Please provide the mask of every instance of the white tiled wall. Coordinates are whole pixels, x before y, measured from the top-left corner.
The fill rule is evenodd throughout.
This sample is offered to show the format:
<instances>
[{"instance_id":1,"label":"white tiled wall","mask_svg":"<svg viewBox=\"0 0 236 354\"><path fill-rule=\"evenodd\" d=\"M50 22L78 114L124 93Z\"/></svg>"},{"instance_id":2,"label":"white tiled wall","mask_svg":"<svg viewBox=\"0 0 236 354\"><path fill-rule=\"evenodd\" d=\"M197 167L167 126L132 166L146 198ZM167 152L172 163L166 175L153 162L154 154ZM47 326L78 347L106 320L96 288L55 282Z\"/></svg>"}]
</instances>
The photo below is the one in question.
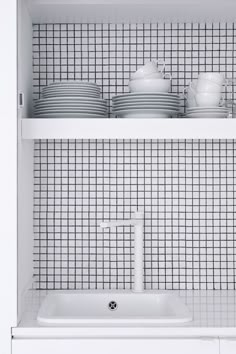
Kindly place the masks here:
<instances>
[{"instance_id":1,"label":"white tiled wall","mask_svg":"<svg viewBox=\"0 0 236 354\"><path fill-rule=\"evenodd\" d=\"M69 141L39 141L35 143L35 266L36 284L38 288L61 289L130 288L132 281L132 262L133 246L132 229L128 227L102 231L98 226L102 220L129 218L132 212L138 208L145 211L145 289L235 289L235 283L235 187L236 177L235 173L236 145L234 141L80 141Z\"/></svg>"},{"instance_id":2,"label":"white tiled wall","mask_svg":"<svg viewBox=\"0 0 236 354\"><path fill-rule=\"evenodd\" d=\"M137 207L145 211L145 289L235 289L235 283L235 171L235 141L76 141L65 141L39 141L35 143L35 195L34 202L35 242L34 257L35 287L42 289L93 289L97 288L128 289L132 286L132 258L133 252L132 229L126 227L103 232L98 226L103 219L128 218ZM235 45L235 24L216 24L88 24L50 24L33 26L34 46L33 54L34 72L34 97L39 98L42 87L53 81L63 79L80 79L96 81L101 87L104 97L110 100L114 94L128 91L127 85L130 75L140 65L151 58L166 59L166 71L173 75L172 91L181 93L184 87L201 71L223 71L227 78L234 78L236 70ZM229 87L225 92L227 100L234 97L235 87Z\"/></svg>"},{"instance_id":3,"label":"white tiled wall","mask_svg":"<svg viewBox=\"0 0 236 354\"><path fill-rule=\"evenodd\" d=\"M236 28L234 23L208 24L178 23L174 24L165 24L57 24L33 25L33 37L34 91L34 97L38 98L42 88L52 81L64 79L79 79L95 81L102 89L103 96L110 101L112 96L118 93L128 92L128 83L130 76L138 67L151 59L165 60L166 66L165 73L172 73L172 92L182 93L185 86L201 72L208 71L223 71L228 79L234 78L236 69L235 49L236 45ZM235 87L229 87L225 93L225 99L231 99L235 93Z\"/></svg>"}]
</instances>

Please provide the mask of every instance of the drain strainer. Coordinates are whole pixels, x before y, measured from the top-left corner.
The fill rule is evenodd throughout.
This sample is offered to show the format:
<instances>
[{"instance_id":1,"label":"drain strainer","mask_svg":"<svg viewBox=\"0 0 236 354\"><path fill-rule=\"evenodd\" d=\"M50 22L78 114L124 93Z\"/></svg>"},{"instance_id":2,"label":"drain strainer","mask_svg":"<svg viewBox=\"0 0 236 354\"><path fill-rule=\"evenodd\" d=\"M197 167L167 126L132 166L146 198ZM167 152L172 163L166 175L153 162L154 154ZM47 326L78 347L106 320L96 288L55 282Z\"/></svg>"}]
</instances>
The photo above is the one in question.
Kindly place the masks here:
<instances>
[{"instance_id":1,"label":"drain strainer","mask_svg":"<svg viewBox=\"0 0 236 354\"><path fill-rule=\"evenodd\" d=\"M118 304L114 301L110 301L108 305L108 308L112 311L113 311L117 310L118 306Z\"/></svg>"}]
</instances>

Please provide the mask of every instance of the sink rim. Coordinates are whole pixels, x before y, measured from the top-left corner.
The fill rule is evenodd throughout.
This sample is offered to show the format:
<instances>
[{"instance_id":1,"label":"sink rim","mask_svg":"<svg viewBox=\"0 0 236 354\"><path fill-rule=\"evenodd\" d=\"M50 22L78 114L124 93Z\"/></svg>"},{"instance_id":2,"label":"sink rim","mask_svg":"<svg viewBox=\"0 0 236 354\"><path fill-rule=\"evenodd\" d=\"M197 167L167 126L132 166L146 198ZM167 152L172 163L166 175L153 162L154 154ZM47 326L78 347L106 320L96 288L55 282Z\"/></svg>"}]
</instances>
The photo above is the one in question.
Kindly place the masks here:
<instances>
[{"instance_id":1,"label":"sink rim","mask_svg":"<svg viewBox=\"0 0 236 354\"><path fill-rule=\"evenodd\" d=\"M169 291L146 291L139 293L131 291L120 290L116 291L112 290L72 290L53 290L48 292L41 305L37 317L38 324L47 325L59 325L72 326L79 325L77 326L86 325L116 325L149 325L166 325L186 323L192 321L193 319L192 315L182 298L178 296L175 292ZM90 316L73 318L69 316L65 317L53 315L50 315L49 310L51 305L49 301L57 298L55 297L68 296L72 295L91 295L114 296L118 296L122 295L136 297L145 297L149 295L158 296L171 297L174 302L179 305L175 308L175 317L171 315L172 316L144 317L137 317L133 318L129 316L125 317L123 316L118 318L102 316ZM110 299L107 300L114 300L114 298Z\"/></svg>"}]
</instances>

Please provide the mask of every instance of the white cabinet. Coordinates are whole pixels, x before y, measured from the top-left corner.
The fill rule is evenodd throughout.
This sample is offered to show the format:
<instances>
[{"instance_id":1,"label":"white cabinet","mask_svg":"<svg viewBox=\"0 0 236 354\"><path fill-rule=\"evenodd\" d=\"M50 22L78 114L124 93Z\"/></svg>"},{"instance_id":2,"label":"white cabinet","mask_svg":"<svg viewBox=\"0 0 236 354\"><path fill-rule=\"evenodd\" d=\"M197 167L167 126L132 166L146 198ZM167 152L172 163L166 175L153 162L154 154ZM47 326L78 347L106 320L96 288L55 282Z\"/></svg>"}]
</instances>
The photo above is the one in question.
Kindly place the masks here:
<instances>
[{"instance_id":1,"label":"white cabinet","mask_svg":"<svg viewBox=\"0 0 236 354\"><path fill-rule=\"evenodd\" d=\"M235 354L236 352L236 338L231 338L233 339L221 339L220 342L220 354Z\"/></svg>"},{"instance_id":2,"label":"white cabinet","mask_svg":"<svg viewBox=\"0 0 236 354\"><path fill-rule=\"evenodd\" d=\"M16 150L17 122L16 113L17 109L16 94L16 87L17 83L16 76L16 60L17 56L16 51L16 1L10 0L8 1L0 1L0 40L2 49L0 59L0 159L1 163L0 186L0 222L1 226L0 243L0 275L1 283L0 306L0 350L1 354L10 354L11 346L11 327L17 325L17 275L16 271L17 253L17 240L16 236L17 224L16 210L17 200L16 192L17 178L17 159Z\"/></svg>"},{"instance_id":3,"label":"white cabinet","mask_svg":"<svg viewBox=\"0 0 236 354\"><path fill-rule=\"evenodd\" d=\"M12 349L12 354L83 354L133 354L210 354L219 354L219 343L218 339L208 338L210 339L56 339L38 340L34 339L20 340L13 340Z\"/></svg>"}]
</instances>

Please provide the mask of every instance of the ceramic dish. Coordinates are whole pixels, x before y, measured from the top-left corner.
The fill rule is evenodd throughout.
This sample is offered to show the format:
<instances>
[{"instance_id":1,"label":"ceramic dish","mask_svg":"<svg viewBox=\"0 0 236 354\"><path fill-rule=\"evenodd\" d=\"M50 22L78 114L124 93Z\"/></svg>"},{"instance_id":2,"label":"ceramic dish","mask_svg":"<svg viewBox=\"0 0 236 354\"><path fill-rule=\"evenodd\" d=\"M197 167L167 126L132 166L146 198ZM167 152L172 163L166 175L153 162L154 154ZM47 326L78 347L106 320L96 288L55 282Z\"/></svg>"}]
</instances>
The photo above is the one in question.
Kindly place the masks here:
<instances>
[{"instance_id":1,"label":"ceramic dish","mask_svg":"<svg viewBox=\"0 0 236 354\"><path fill-rule=\"evenodd\" d=\"M106 117L106 115L93 113L51 113L47 114L40 114L35 116L35 118L99 118Z\"/></svg>"},{"instance_id":2,"label":"ceramic dish","mask_svg":"<svg viewBox=\"0 0 236 354\"><path fill-rule=\"evenodd\" d=\"M88 104L87 102L79 102L65 103L61 103L57 102L59 103L53 103L49 104L45 103L46 104L42 103L35 105L35 108L47 108L64 107L83 107L81 106L90 107L95 107L106 108L107 106L106 104L92 103Z\"/></svg>"},{"instance_id":3,"label":"ceramic dish","mask_svg":"<svg viewBox=\"0 0 236 354\"><path fill-rule=\"evenodd\" d=\"M150 92L147 92L143 93L130 93L126 94L118 95L114 97L113 96L113 100L128 98L134 97L141 98L141 97L144 98L150 97L153 98L161 97L172 98L179 99L179 95L171 93L155 92L157 93Z\"/></svg>"},{"instance_id":4,"label":"ceramic dish","mask_svg":"<svg viewBox=\"0 0 236 354\"><path fill-rule=\"evenodd\" d=\"M143 110L123 110L115 111L114 114L119 117L122 118L169 118L175 115L176 115L177 112L172 110L151 109L150 109L147 109Z\"/></svg>"},{"instance_id":5,"label":"ceramic dish","mask_svg":"<svg viewBox=\"0 0 236 354\"><path fill-rule=\"evenodd\" d=\"M214 118L212 119L217 118L227 118L228 114L229 113L194 113L190 114L187 114L186 117L189 118Z\"/></svg>"},{"instance_id":6,"label":"ceramic dish","mask_svg":"<svg viewBox=\"0 0 236 354\"><path fill-rule=\"evenodd\" d=\"M228 112L228 109L226 108L217 109L219 108L214 108L210 107L212 108L195 108L187 109L187 112L213 112Z\"/></svg>"},{"instance_id":7,"label":"ceramic dish","mask_svg":"<svg viewBox=\"0 0 236 354\"><path fill-rule=\"evenodd\" d=\"M79 82L75 81L75 82L64 81L66 82L58 82L52 83L47 86L45 86L45 89L50 88L92 88L99 89L99 86L93 83Z\"/></svg>"},{"instance_id":8,"label":"ceramic dish","mask_svg":"<svg viewBox=\"0 0 236 354\"><path fill-rule=\"evenodd\" d=\"M63 93L51 94L42 94L42 97L45 98L63 97L73 97L71 96L76 97L92 97L90 98L94 97L98 98L100 97L100 93L75 93L71 94L73 93L68 93L68 94L64 92Z\"/></svg>"},{"instance_id":9,"label":"ceramic dish","mask_svg":"<svg viewBox=\"0 0 236 354\"><path fill-rule=\"evenodd\" d=\"M172 107L178 110L179 109L179 105L170 103L169 104L161 103L153 103L149 104L143 103L121 103L119 104L113 104L113 109L117 109L123 107L127 107L134 108L136 107L140 109L143 108L168 108L166 107L172 108Z\"/></svg>"},{"instance_id":10,"label":"ceramic dish","mask_svg":"<svg viewBox=\"0 0 236 354\"><path fill-rule=\"evenodd\" d=\"M100 90L98 89L91 89L83 88L75 89L71 88L67 89L61 88L62 89L57 88L59 89L52 89L42 90L42 94L43 93L47 94L45 93L63 92L84 92L82 91L91 92L100 92Z\"/></svg>"},{"instance_id":11,"label":"ceramic dish","mask_svg":"<svg viewBox=\"0 0 236 354\"><path fill-rule=\"evenodd\" d=\"M70 108L64 108L58 109L60 108L57 108L53 109L45 109L35 110L34 114L49 113L55 113L64 112L72 113L91 112L97 112L103 114L107 112L107 110L101 109L96 109L90 108L92 109L80 108L74 108L76 109Z\"/></svg>"},{"instance_id":12,"label":"ceramic dish","mask_svg":"<svg viewBox=\"0 0 236 354\"><path fill-rule=\"evenodd\" d=\"M106 100L105 100L101 98L81 97L82 98L68 97L64 97L66 98L60 97L61 98L53 97L55 98L39 99L34 103L37 104L43 102L45 103L46 102L50 103L55 102L53 103L64 102L84 102L89 102L89 103L93 102L97 103L97 102L106 104Z\"/></svg>"}]
</instances>

